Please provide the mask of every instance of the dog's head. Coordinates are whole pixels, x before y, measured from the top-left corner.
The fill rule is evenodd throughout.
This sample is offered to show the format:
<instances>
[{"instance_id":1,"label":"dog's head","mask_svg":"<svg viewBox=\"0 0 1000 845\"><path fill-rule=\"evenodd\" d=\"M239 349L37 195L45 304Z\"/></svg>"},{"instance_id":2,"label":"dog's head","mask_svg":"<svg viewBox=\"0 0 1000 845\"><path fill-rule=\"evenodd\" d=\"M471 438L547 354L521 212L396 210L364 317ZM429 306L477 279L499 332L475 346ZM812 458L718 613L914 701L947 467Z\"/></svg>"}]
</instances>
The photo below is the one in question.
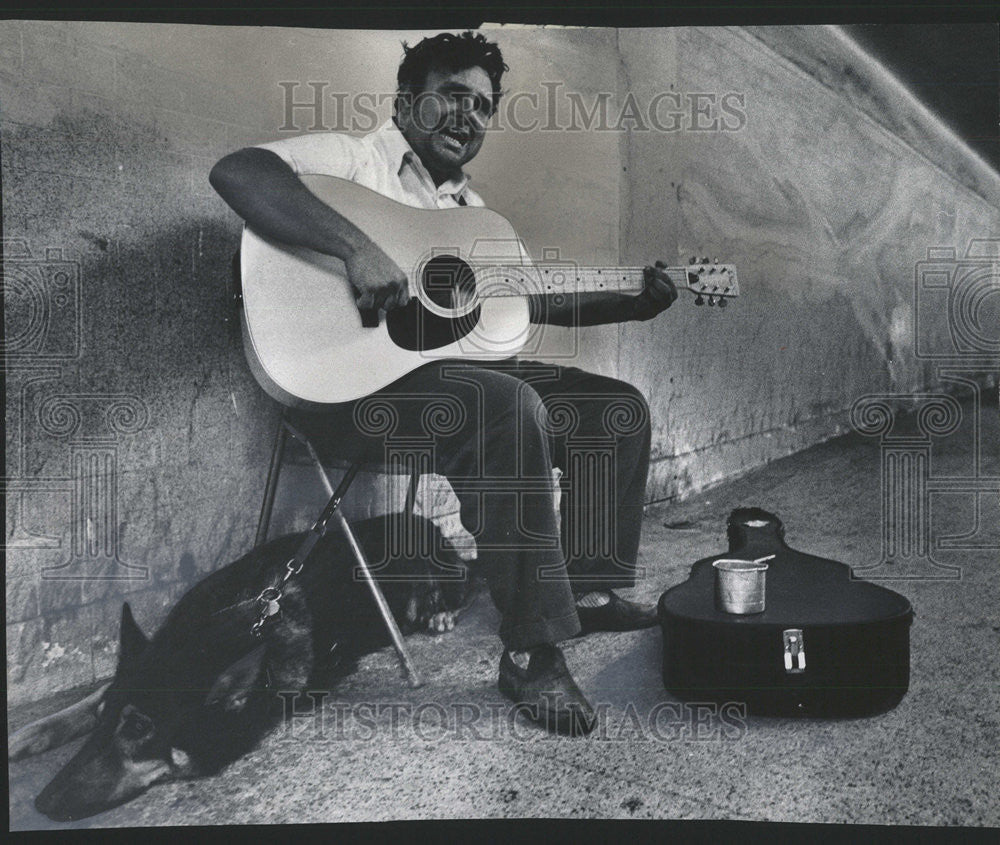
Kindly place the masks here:
<instances>
[{"instance_id":1,"label":"dog's head","mask_svg":"<svg viewBox=\"0 0 1000 845\"><path fill-rule=\"evenodd\" d=\"M219 722L247 708L262 674L263 647L241 657L221 672L192 684L178 677L160 644L150 641L138 627L126 602L122 610L119 658L115 677L98 706L96 728L86 742L36 798L36 808L55 821L69 821L89 816L129 801L154 784L206 773L204 755L199 753L198 738L215 733Z\"/></svg>"}]
</instances>

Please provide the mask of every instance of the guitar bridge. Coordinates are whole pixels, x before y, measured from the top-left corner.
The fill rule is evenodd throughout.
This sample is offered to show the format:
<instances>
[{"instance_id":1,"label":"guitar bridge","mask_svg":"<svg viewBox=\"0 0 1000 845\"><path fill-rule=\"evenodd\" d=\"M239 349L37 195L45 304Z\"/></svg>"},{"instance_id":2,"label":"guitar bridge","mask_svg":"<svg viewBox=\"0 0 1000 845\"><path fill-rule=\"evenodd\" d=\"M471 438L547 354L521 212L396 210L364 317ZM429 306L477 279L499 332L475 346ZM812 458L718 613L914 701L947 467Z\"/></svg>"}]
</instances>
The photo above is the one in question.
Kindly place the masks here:
<instances>
[{"instance_id":1,"label":"guitar bridge","mask_svg":"<svg viewBox=\"0 0 1000 845\"><path fill-rule=\"evenodd\" d=\"M785 629L783 635L784 666L787 673L801 673L805 671L806 665L804 646L803 633L801 629Z\"/></svg>"}]
</instances>

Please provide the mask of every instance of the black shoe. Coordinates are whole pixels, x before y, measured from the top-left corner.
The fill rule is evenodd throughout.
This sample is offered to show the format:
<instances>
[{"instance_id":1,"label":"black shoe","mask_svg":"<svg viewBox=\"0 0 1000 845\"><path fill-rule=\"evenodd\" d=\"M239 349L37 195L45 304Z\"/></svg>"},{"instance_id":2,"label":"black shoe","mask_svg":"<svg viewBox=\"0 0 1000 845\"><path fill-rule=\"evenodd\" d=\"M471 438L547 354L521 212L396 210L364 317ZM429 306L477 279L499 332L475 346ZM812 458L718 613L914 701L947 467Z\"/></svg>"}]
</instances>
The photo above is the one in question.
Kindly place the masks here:
<instances>
[{"instance_id":1,"label":"black shoe","mask_svg":"<svg viewBox=\"0 0 1000 845\"><path fill-rule=\"evenodd\" d=\"M621 598L609 590L610 601L601 606L595 607L585 607L577 605L576 609L581 625L580 636L598 631L626 631L642 629L654 626L658 621L658 613L655 605L644 606Z\"/></svg>"},{"instance_id":2,"label":"black shoe","mask_svg":"<svg viewBox=\"0 0 1000 845\"><path fill-rule=\"evenodd\" d=\"M526 705L522 712L531 719L545 726L549 731L570 736L581 736L591 732L597 724L597 716L568 670L561 650L556 645L546 644L531 649L529 665L525 670L517 666L505 649L500 662L498 686L501 693L518 704Z\"/></svg>"}]
</instances>

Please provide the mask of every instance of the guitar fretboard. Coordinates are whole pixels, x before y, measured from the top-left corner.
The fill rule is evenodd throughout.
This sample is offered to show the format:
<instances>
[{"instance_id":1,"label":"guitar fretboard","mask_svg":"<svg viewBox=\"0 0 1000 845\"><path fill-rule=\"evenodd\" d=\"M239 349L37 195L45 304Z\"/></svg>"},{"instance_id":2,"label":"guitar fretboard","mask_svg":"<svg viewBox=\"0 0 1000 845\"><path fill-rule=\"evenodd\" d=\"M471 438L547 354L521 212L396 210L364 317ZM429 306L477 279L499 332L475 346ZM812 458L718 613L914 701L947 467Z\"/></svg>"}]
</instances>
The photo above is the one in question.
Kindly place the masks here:
<instances>
[{"instance_id":1,"label":"guitar fretboard","mask_svg":"<svg viewBox=\"0 0 1000 845\"><path fill-rule=\"evenodd\" d=\"M644 267L588 267L548 265L527 266L492 264L475 264L474 268L478 296L486 297L523 296L527 294L555 295L560 294L603 292L633 293L644 289ZM725 296L735 295L735 284L728 268L706 265L686 267L667 267L665 271L677 288Z\"/></svg>"},{"instance_id":2,"label":"guitar fretboard","mask_svg":"<svg viewBox=\"0 0 1000 845\"><path fill-rule=\"evenodd\" d=\"M644 287L643 267L600 267L550 266L486 265L476 264L475 271L478 295L487 297L501 296L523 296L527 293L549 295L606 291L623 293L639 291ZM666 271L671 278L686 279L683 269L671 268Z\"/></svg>"}]
</instances>

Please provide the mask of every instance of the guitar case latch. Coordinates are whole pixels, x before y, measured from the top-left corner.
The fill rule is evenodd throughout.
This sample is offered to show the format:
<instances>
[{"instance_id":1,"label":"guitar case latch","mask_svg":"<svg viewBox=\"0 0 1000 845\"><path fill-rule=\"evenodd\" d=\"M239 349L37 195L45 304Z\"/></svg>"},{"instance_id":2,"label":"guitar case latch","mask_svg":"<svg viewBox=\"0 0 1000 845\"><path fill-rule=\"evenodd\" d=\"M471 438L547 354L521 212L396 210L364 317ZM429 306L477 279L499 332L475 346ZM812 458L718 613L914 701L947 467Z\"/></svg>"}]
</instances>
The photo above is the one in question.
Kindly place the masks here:
<instances>
[{"instance_id":1,"label":"guitar case latch","mask_svg":"<svg viewBox=\"0 0 1000 845\"><path fill-rule=\"evenodd\" d=\"M783 635L784 666L787 673L801 673L805 671L806 663L803 634L802 629L785 629Z\"/></svg>"}]
</instances>

